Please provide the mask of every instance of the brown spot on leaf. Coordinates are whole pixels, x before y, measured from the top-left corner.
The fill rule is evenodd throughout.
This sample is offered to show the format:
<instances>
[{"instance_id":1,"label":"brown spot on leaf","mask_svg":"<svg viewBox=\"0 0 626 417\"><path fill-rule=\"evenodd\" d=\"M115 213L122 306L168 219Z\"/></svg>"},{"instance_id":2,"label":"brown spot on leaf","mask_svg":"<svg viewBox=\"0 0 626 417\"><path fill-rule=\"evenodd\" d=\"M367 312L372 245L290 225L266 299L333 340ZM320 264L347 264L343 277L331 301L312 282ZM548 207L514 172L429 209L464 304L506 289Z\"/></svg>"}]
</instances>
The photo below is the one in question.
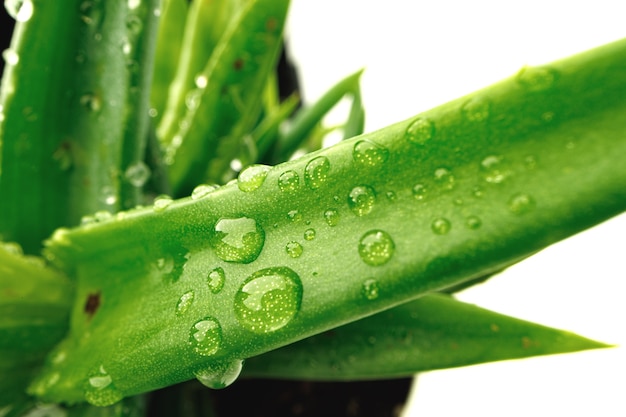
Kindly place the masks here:
<instances>
[{"instance_id":1,"label":"brown spot on leaf","mask_svg":"<svg viewBox=\"0 0 626 417\"><path fill-rule=\"evenodd\" d=\"M100 292L90 293L88 296L84 306L84 311L87 315L91 319L98 309L101 303Z\"/></svg>"},{"instance_id":2,"label":"brown spot on leaf","mask_svg":"<svg viewBox=\"0 0 626 417\"><path fill-rule=\"evenodd\" d=\"M243 68L244 64L244 60L242 58L238 58L234 61L233 66L234 70L239 71Z\"/></svg>"}]
</instances>

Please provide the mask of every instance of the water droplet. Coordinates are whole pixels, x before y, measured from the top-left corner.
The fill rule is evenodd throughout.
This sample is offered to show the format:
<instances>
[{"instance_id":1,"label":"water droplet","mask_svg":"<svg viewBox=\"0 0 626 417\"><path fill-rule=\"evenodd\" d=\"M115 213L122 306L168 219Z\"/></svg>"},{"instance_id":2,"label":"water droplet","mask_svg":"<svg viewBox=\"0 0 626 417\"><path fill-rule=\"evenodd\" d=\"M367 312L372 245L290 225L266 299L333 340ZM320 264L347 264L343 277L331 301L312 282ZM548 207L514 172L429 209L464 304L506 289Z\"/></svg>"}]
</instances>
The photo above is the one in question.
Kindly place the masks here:
<instances>
[{"instance_id":1,"label":"water droplet","mask_svg":"<svg viewBox=\"0 0 626 417\"><path fill-rule=\"evenodd\" d=\"M480 218L476 216L470 216L466 218L466 227L472 230L475 230L480 228L482 224L482 222Z\"/></svg>"},{"instance_id":2,"label":"water droplet","mask_svg":"<svg viewBox=\"0 0 626 417\"><path fill-rule=\"evenodd\" d=\"M362 293L365 298L369 300L374 300L378 298L379 294L379 289L378 282L374 279L367 279L362 286Z\"/></svg>"},{"instance_id":3,"label":"water droplet","mask_svg":"<svg viewBox=\"0 0 626 417\"><path fill-rule=\"evenodd\" d=\"M426 197L427 189L423 184L416 184L412 189L412 191L413 195L416 200L421 201Z\"/></svg>"},{"instance_id":4,"label":"water droplet","mask_svg":"<svg viewBox=\"0 0 626 417\"><path fill-rule=\"evenodd\" d=\"M358 250L361 259L367 264L373 266L379 266L388 262L391 258L395 249L395 244L389 234L381 230L371 230L363 235L359 241Z\"/></svg>"},{"instance_id":5,"label":"water droplet","mask_svg":"<svg viewBox=\"0 0 626 417\"><path fill-rule=\"evenodd\" d=\"M490 112L490 105L489 100L478 97L474 97L466 101L462 106L462 111L463 115L468 121L473 122L479 122L484 121L489 118Z\"/></svg>"},{"instance_id":6,"label":"water droplet","mask_svg":"<svg viewBox=\"0 0 626 417\"><path fill-rule=\"evenodd\" d=\"M127 28L130 34L137 35L142 31L143 25L143 24L140 18L136 15L130 15L126 23Z\"/></svg>"},{"instance_id":7,"label":"water droplet","mask_svg":"<svg viewBox=\"0 0 626 417\"><path fill-rule=\"evenodd\" d=\"M150 177L151 173L150 169L144 162L140 161L136 163L129 166L126 170L124 175L126 180L133 186L138 188L143 187Z\"/></svg>"},{"instance_id":8,"label":"water droplet","mask_svg":"<svg viewBox=\"0 0 626 417\"><path fill-rule=\"evenodd\" d=\"M481 160L481 168L485 181L489 183L496 184L502 183L511 173L504 167L503 160L503 156L494 155L490 155Z\"/></svg>"},{"instance_id":9,"label":"water droplet","mask_svg":"<svg viewBox=\"0 0 626 417\"><path fill-rule=\"evenodd\" d=\"M301 213L297 210L292 210L287 213L288 220L289 219L293 222L299 222L301 221L303 217Z\"/></svg>"},{"instance_id":10,"label":"water droplet","mask_svg":"<svg viewBox=\"0 0 626 417\"><path fill-rule=\"evenodd\" d=\"M324 156L320 156L315 158L308 162L305 168L305 182L308 187L313 190L319 188L327 181L330 169L330 163L328 159Z\"/></svg>"},{"instance_id":11,"label":"water droplet","mask_svg":"<svg viewBox=\"0 0 626 417\"><path fill-rule=\"evenodd\" d=\"M257 222L253 219L244 217L233 219L220 219L215 226L215 233L212 239L212 244L218 257L224 261L228 262L249 263L257 259L260 254L263 247L265 236L265 232Z\"/></svg>"},{"instance_id":12,"label":"water droplet","mask_svg":"<svg viewBox=\"0 0 626 417\"><path fill-rule=\"evenodd\" d=\"M155 265L157 270L163 273L164 274L168 274L172 272L174 268L174 261L173 257L168 255L168 256L161 258L157 259Z\"/></svg>"},{"instance_id":13,"label":"water droplet","mask_svg":"<svg viewBox=\"0 0 626 417\"><path fill-rule=\"evenodd\" d=\"M352 189L349 194L348 199L348 205L351 210L355 215L359 216L363 216L371 212L373 208L375 203L376 195L374 191L371 187L367 186L357 186Z\"/></svg>"},{"instance_id":14,"label":"water droplet","mask_svg":"<svg viewBox=\"0 0 626 417\"><path fill-rule=\"evenodd\" d=\"M141 0L128 0L128 8L132 10L136 9L141 4Z\"/></svg>"},{"instance_id":15,"label":"water droplet","mask_svg":"<svg viewBox=\"0 0 626 417\"><path fill-rule=\"evenodd\" d=\"M201 100L203 92L201 89L193 89L188 92L185 96L185 104L188 110L193 112L199 107Z\"/></svg>"},{"instance_id":16,"label":"water droplet","mask_svg":"<svg viewBox=\"0 0 626 417\"><path fill-rule=\"evenodd\" d=\"M304 236L303 236L305 240L310 241L314 239L316 235L316 233L314 229L308 229L304 231Z\"/></svg>"},{"instance_id":17,"label":"water droplet","mask_svg":"<svg viewBox=\"0 0 626 417\"><path fill-rule=\"evenodd\" d=\"M207 279L207 283L209 288L212 293L216 294L220 292L224 285L225 281L225 273L222 267L218 267L209 272Z\"/></svg>"},{"instance_id":18,"label":"water droplet","mask_svg":"<svg viewBox=\"0 0 626 417\"><path fill-rule=\"evenodd\" d=\"M212 185L202 184L194 188L191 194L191 199L194 200L198 200L205 197L212 192L218 188L220 187L216 185Z\"/></svg>"},{"instance_id":19,"label":"water droplet","mask_svg":"<svg viewBox=\"0 0 626 417\"><path fill-rule=\"evenodd\" d=\"M80 104L86 108L91 111L98 111L101 109L102 105L100 98L97 95L89 93L80 97Z\"/></svg>"},{"instance_id":20,"label":"water droplet","mask_svg":"<svg viewBox=\"0 0 626 417\"><path fill-rule=\"evenodd\" d=\"M435 171L434 176L435 182L444 190L452 190L455 185L455 179L452 173L448 169L444 168L439 168Z\"/></svg>"},{"instance_id":21,"label":"water droplet","mask_svg":"<svg viewBox=\"0 0 626 417\"><path fill-rule=\"evenodd\" d=\"M335 209L329 209L325 211L323 215L326 222L330 227L333 227L337 225L339 221L339 216L340 218L338 211Z\"/></svg>"},{"instance_id":22,"label":"water droplet","mask_svg":"<svg viewBox=\"0 0 626 417\"><path fill-rule=\"evenodd\" d=\"M299 311L303 292L302 284L298 275L292 270L286 267L275 267L257 271L245 280L235 297L235 313L240 323L249 330L259 333L267 333L275 331L287 325Z\"/></svg>"},{"instance_id":23,"label":"water droplet","mask_svg":"<svg viewBox=\"0 0 626 417\"><path fill-rule=\"evenodd\" d=\"M472 194L477 198L481 198L483 197L484 193L481 187L479 186L475 186L472 191Z\"/></svg>"},{"instance_id":24,"label":"water droplet","mask_svg":"<svg viewBox=\"0 0 626 417\"><path fill-rule=\"evenodd\" d=\"M534 209L535 203L533 199L529 195L525 194L517 194L512 196L508 203L509 210L515 214L520 215L530 212Z\"/></svg>"},{"instance_id":25,"label":"water droplet","mask_svg":"<svg viewBox=\"0 0 626 417\"><path fill-rule=\"evenodd\" d=\"M10 49L6 49L2 52L2 56L5 61L7 65L16 65L19 61L19 55L14 50L9 48Z\"/></svg>"},{"instance_id":26,"label":"water droplet","mask_svg":"<svg viewBox=\"0 0 626 417\"><path fill-rule=\"evenodd\" d=\"M203 74L199 74L194 78L194 82L197 88L202 89L206 88L208 84L208 78Z\"/></svg>"},{"instance_id":27,"label":"water droplet","mask_svg":"<svg viewBox=\"0 0 626 417\"><path fill-rule=\"evenodd\" d=\"M5 0L4 5L7 12L10 16L18 22L25 22L29 20L32 16L34 9L33 4L31 0Z\"/></svg>"},{"instance_id":28,"label":"water droplet","mask_svg":"<svg viewBox=\"0 0 626 417\"><path fill-rule=\"evenodd\" d=\"M291 192L295 191L299 188L300 184L299 177L297 173L291 169L287 171L283 172L280 176L278 180L278 184L281 191L286 192Z\"/></svg>"},{"instance_id":29,"label":"water droplet","mask_svg":"<svg viewBox=\"0 0 626 417\"><path fill-rule=\"evenodd\" d=\"M530 91L540 91L545 90L551 87L557 77L557 72L552 69L545 67L523 67L518 73L516 78L518 83L523 87Z\"/></svg>"},{"instance_id":30,"label":"water droplet","mask_svg":"<svg viewBox=\"0 0 626 417\"><path fill-rule=\"evenodd\" d=\"M91 404L97 406L108 406L119 402L123 397L123 393L116 388L112 378L107 372L103 366L100 366L97 372L93 373L88 379L88 383L85 392L85 400Z\"/></svg>"},{"instance_id":31,"label":"water droplet","mask_svg":"<svg viewBox=\"0 0 626 417\"><path fill-rule=\"evenodd\" d=\"M129 40L125 38L122 41L122 50L123 54L128 55L132 52L132 46Z\"/></svg>"},{"instance_id":32,"label":"water droplet","mask_svg":"<svg viewBox=\"0 0 626 417\"><path fill-rule=\"evenodd\" d=\"M264 182L271 167L264 165L251 165L247 167L239 174L237 183L240 190L246 192L250 192L255 190L259 188Z\"/></svg>"},{"instance_id":33,"label":"water droplet","mask_svg":"<svg viewBox=\"0 0 626 417\"><path fill-rule=\"evenodd\" d=\"M364 166L368 166L372 167L381 165L389 158L389 152L385 147L366 140L361 140L355 143L353 150L353 157L356 163Z\"/></svg>"},{"instance_id":34,"label":"water droplet","mask_svg":"<svg viewBox=\"0 0 626 417\"><path fill-rule=\"evenodd\" d=\"M211 317L205 317L194 324L190 331L189 343L195 352L203 356L210 356L215 354L220 348L222 344L222 331L221 326L215 318Z\"/></svg>"},{"instance_id":35,"label":"water droplet","mask_svg":"<svg viewBox=\"0 0 626 417\"><path fill-rule=\"evenodd\" d=\"M435 129L433 122L426 118L419 117L411 122L406 131L405 135L408 140L414 143L422 145L424 144L433 137Z\"/></svg>"},{"instance_id":36,"label":"water droplet","mask_svg":"<svg viewBox=\"0 0 626 417\"><path fill-rule=\"evenodd\" d=\"M394 191L388 191L386 194L387 199L392 202L396 201L397 197Z\"/></svg>"},{"instance_id":37,"label":"water droplet","mask_svg":"<svg viewBox=\"0 0 626 417\"><path fill-rule=\"evenodd\" d=\"M105 186L100 190L101 196L101 201L105 204L109 206L112 206L117 203L117 196L114 187L110 186Z\"/></svg>"},{"instance_id":38,"label":"water droplet","mask_svg":"<svg viewBox=\"0 0 626 417\"><path fill-rule=\"evenodd\" d=\"M431 224L431 228L434 233L439 235L443 235L447 234L450 230L451 229L451 225L449 221L447 219L443 218L439 218L434 220Z\"/></svg>"},{"instance_id":39,"label":"water droplet","mask_svg":"<svg viewBox=\"0 0 626 417\"><path fill-rule=\"evenodd\" d=\"M162 212L168 208L173 202L173 201L170 196L164 195L162 195L155 198L153 204L153 211L156 212Z\"/></svg>"},{"instance_id":40,"label":"water droplet","mask_svg":"<svg viewBox=\"0 0 626 417\"><path fill-rule=\"evenodd\" d=\"M191 290L184 293L179 299L176 305L175 311L176 315L180 316L184 314L188 311L192 304L195 296L194 292Z\"/></svg>"},{"instance_id":41,"label":"water droplet","mask_svg":"<svg viewBox=\"0 0 626 417\"><path fill-rule=\"evenodd\" d=\"M243 365L243 360L236 359L228 362L221 362L212 364L207 368L194 372L194 374L198 381L205 386L212 389L222 389L232 384L237 379L241 372Z\"/></svg>"},{"instance_id":42,"label":"water droplet","mask_svg":"<svg viewBox=\"0 0 626 417\"><path fill-rule=\"evenodd\" d=\"M303 248L298 242L292 241L286 245L286 251L289 255L289 256L293 258L297 258L301 256L303 252Z\"/></svg>"}]
</instances>

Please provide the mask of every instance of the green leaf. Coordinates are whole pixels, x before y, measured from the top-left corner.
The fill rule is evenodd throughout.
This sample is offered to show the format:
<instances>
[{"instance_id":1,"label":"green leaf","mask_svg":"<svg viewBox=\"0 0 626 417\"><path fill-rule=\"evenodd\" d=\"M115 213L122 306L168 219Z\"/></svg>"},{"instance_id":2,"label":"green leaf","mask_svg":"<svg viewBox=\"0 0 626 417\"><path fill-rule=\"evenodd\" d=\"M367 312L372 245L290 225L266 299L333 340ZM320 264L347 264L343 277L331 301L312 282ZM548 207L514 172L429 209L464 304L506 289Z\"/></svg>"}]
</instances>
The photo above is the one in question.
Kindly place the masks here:
<instances>
[{"instance_id":1,"label":"green leaf","mask_svg":"<svg viewBox=\"0 0 626 417\"><path fill-rule=\"evenodd\" d=\"M621 157L626 151L626 74L623 70L626 39L543 67L524 69L514 77L385 129L341 142L335 146L271 168L254 166L241 173L238 181L208 193L201 187L193 196L126 213L88 227L57 231L48 243L48 259L77 278L77 296L70 335L59 348L68 358L62 365L49 362L41 378L59 373L59 383L39 395L53 401L91 401L104 404L117 399L196 377L221 382L231 380L242 360L443 289L499 270L544 247L623 211L626 206L626 175ZM98 310L90 317L81 309L92 294L100 294ZM378 298L368 299L362 291L373 280L378 284Z\"/></svg>"},{"instance_id":2,"label":"green leaf","mask_svg":"<svg viewBox=\"0 0 626 417\"><path fill-rule=\"evenodd\" d=\"M504 360L598 348L608 346L565 331L558 330L495 313L441 294L433 294L353 323L332 330L271 352L247 360L242 376L282 378L313 380L347 380L380 379L407 376L420 372ZM372 287L367 294L374 296L377 288Z\"/></svg>"}]
</instances>

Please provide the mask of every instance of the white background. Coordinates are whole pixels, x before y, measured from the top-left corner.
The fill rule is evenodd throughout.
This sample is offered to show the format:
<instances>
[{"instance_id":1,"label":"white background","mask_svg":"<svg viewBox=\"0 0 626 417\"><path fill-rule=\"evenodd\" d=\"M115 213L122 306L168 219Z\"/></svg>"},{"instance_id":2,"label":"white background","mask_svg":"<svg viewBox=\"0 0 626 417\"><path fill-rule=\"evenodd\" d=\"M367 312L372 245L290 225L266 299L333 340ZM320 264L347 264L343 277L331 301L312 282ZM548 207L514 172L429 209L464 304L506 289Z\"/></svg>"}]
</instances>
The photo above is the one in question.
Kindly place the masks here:
<instances>
[{"instance_id":1,"label":"white background","mask_svg":"<svg viewBox=\"0 0 626 417\"><path fill-rule=\"evenodd\" d=\"M624 6L622 1L437 1L293 0L287 31L291 55L298 64L305 100L312 102L339 79L363 67L367 69L362 79L367 132L396 122L514 74L524 65L546 63L626 36ZM433 416L478 415L482 417L521 416L626 416L626 347L605 350L483 365L422 374L411 399L412 407L404 416ZM477 288L462 294L463 299L497 311L571 331L612 344L626 345L626 304L623 299L626 270L626 219L624 215L544 251Z\"/></svg>"}]
</instances>

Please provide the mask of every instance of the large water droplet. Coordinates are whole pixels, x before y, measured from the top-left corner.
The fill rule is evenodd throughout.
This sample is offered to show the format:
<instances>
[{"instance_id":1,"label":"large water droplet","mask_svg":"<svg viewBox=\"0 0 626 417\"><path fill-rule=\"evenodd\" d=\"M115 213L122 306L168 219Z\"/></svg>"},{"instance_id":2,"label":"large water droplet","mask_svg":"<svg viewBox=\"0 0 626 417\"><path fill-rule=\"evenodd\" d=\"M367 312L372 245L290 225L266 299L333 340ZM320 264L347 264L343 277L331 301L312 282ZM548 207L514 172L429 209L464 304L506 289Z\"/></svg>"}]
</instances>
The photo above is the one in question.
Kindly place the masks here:
<instances>
[{"instance_id":1,"label":"large water droplet","mask_svg":"<svg viewBox=\"0 0 626 417\"><path fill-rule=\"evenodd\" d=\"M218 267L209 272L207 279L207 284L211 292L215 294L219 293L223 287L225 282L225 273L222 267Z\"/></svg>"},{"instance_id":2,"label":"large water droplet","mask_svg":"<svg viewBox=\"0 0 626 417\"><path fill-rule=\"evenodd\" d=\"M371 187L367 186L357 186L352 189L349 194L348 199L348 205L351 210L355 215L359 216L363 216L371 212L373 208L375 203L376 195L374 191Z\"/></svg>"},{"instance_id":3,"label":"large water droplet","mask_svg":"<svg viewBox=\"0 0 626 417\"><path fill-rule=\"evenodd\" d=\"M116 388L112 378L107 372L103 366L100 366L97 372L95 372L88 378L87 385L85 392L85 400L91 404L99 407L112 405L120 401L123 397L123 393Z\"/></svg>"},{"instance_id":4,"label":"large water droplet","mask_svg":"<svg viewBox=\"0 0 626 417\"><path fill-rule=\"evenodd\" d=\"M132 10L136 9L141 4L141 0L128 0L128 8Z\"/></svg>"},{"instance_id":5,"label":"large water droplet","mask_svg":"<svg viewBox=\"0 0 626 417\"><path fill-rule=\"evenodd\" d=\"M373 266L379 266L388 262L391 258L395 250L395 244L389 234L381 230L371 230L363 235L359 241L358 250L361 259L367 264Z\"/></svg>"},{"instance_id":6,"label":"large water droplet","mask_svg":"<svg viewBox=\"0 0 626 417\"><path fill-rule=\"evenodd\" d=\"M498 155L490 155L481 160L481 168L485 181L489 183L496 184L502 183L512 173L508 170L507 170L503 162L503 157Z\"/></svg>"},{"instance_id":7,"label":"large water droplet","mask_svg":"<svg viewBox=\"0 0 626 417\"><path fill-rule=\"evenodd\" d=\"M250 192L255 190L259 188L264 182L271 167L264 165L251 165L247 167L239 174L237 183L240 190L246 192Z\"/></svg>"},{"instance_id":8,"label":"large water droplet","mask_svg":"<svg viewBox=\"0 0 626 417\"><path fill-rule=\"evenodd\" d=\"M540 91L545 90L551 87L557 77L557 72L552 69L545 67L523 67L518 73L516 77L517 82L523 87L530 91Z\"/></svg>"},{"instance_id":9,"label":"large water droplet","mask_svg":"<svg viewBox=\"0 0 626 417\"><path fill-rule=\"evenodd\" d=\"M280 175L278 180L278 184L281 191L286 192L292 192L297 190L300 186L300 182L298 174L292 170L287 170Z\"/></svg>"},{"instance_id":10,"label":"large water droplet","mask_svg":"<svg viewBox=\"0 0 626 417\"><path fill-rule=\"evenodd\" d=\"M126 179L129 183L135 187L142 187L148 180L151 174L150 169L144 162L140 161L136 163L129 166L126 170L124 175Z\"/></svg>"},{"instance_id":11,"label":"large water droplet","mask_svg":"<svg viewBox=\"0 0 626 417\"><path fill-rule=\"evenodd\" d=\"M362 293L365 298L369 300L374 300L378 298L379 294L379 289L378 282L374 279L367 279L362 286Z\"/></svg>"},{"instance_id":12,"label":"large water droplet","mask_svg":"<svg viewBox=\"0 0 626 417\"><path fill-rule=\"evenodd\" d=\"M302 298L302 284L298 275L292 270L286 267L275 267L257 271L245 280L235 297L235 313L240 323L249 330L259 333L267 333L275 331L287 325L299 311Z\"/></svg>"},{"instance_id":13,"label":"large water droplet","mask_svg":"<svg viewBox=\"0 0 626 417\"><path fill-rule=\"evenodd\" d=\"M468 121L473 122L479 122L484 121L489 118L490 112L490 105L489 100L478 97L473 97L464 103L461 108L463 115Z\"/></svg>"},{"instance_id":14,"label":"large water droplet","mask_svg":"<svg viewBox=\"0 0 626 417\"><path fill-rule=\"evenodd\" d=\"M156 212L162 212L166 210L173 202L173 201L170 196L164 195L162 195L155 198L153 204L153 211Z\"/></svg>"},{"instance_id":15,"label":"large water droplet","mask_svg":"<svg viewBox=\"0 0 626 417\"><path fill-rule=\"evenodd\" d=\"M450 230L451 229L451 225L449 221L447 219L443 218L436 218L431 224L431 228L434 233L439 235L443 235L447 234Z\"/></svg>"},{"instance_id":16,"label":"large water droplet","mask_svg":"<svg viewBox=\"0 0 626 417\"><path fill-rule=\"evenodd\" d=\"M197 88L202 89L206 88L208 84L208 78L203 74L199 74L194 78L194 82Z\"/></svg>"},{"instance_id":17,"label":"large water droplet","mask_svg":"<svg viewBox=\"0 0 626 417\"><path fill-rule=\"evenodd\" d=\"M179 299L176 305L175 311L176 315L180 316L186 313L189 309L193 303L195 293L191 290L184 293Z\"/></svg>"},{"instance_id":18,"label":"large water droplet","mask_svg":"<svg viewBox=\"0 0 626 417\"><path fill-rule=\"evenodd\" d=\"M433 122L426 118L418 117L410 123L406 131L405 135L408 140L414 143L422 145L424 144L433 137L435 129Z\"/></svg>"},{"instance_id":19,"label":"large water droplet","mask_svg":"<svg viewBox=\"0 0 626 417\"><path fill-rule=\"evenodd\" d=\"M212 364L207 368L194 372L194 374L198 381L205 386L212 389L222 389L232 384L237 379L241 372L243 365L243 360L236 359L228 362L221 362Z\"/></svg>"},{"instance_id":20,"label":"large water droplet","mask_svg":"<svg viewBox=\"0 0 626 417\"><path fill-rule=\"evenodd\" d=\"M324 156L320 156L315 158L308 162L305 168L305 183L309 188L314 190L319 188L327 181L330 169L330 163L328 159Z\"/></svg>"},{"instance_id":21,"label":"large water droplet","mask_svg":"<svg viewBox=\"0 0 626 417\"><path fill-rule=\"evenodd\" d=\"M509 210L515 214L520 215L530 212L534 209L535 203L533 199L529 195L525 194L517 194L512 196L508 203Z\"/></svg>"},{"instance_id":22,"label":"large water droplet","mask_svg":"<svg viewBox=\"0 0 626 417\"><path fill-rule=\"evenodd\" d=\"M224 261L230 262L249 263L257 259L260 254L264 244L265 232L257 222L253 219L244 217L233 219L220 219L215 226L215 233L211 241L218 257Z\"/></svg>"},{"instance_id":23,"label":"large water droplet","mask_svg":"<svg viewBox=\"0 0 626 417\"><path fill-rule=\"evenodd\" d=\"M190 331L189 343L195 352L204 356L210 356L215 354L220 348L222 344L222 331L221 326L215 318L211 317L205 317L194 324Z\"/></svg>"},{"instance_id":24,"label":"large water droplet","mask_svg":"<svg viewBox=\"0 0 626 417\"><path fill-rule=\"evenodd\" d=\"M329 209L325 211L323 215L326 222L330 227L333 227L337 225L339 221L339 216L340 218L338 211L335 209Z\"/></svg>"},{"instance_id":25,"label":"large water droplet","mask_svg":"<svg viewBox=\"0 0 626 417\"><path fill-rule=\"evenodd\" d=\"M446 168L439 168L435 170L434 177L435 181L441 189L446 190L452 190L455 185L455 179L452 173Z\"/></svg>"},{"instance_id":26,"label":"large water droplet","mask_svg":"<svg viewBox=\"0 0 626 417\"><path fill-rule=\"evenodd\" d=\"M384 147L367 140L360 140L355 145L353 149L353 157L356 163L364 166L368 166L372 167L381 165L389 158L389 151Z\"/></svg>"},{"instance_id":27,"label":"large water droplet","mask_svg":"<svg viewBox=\"0 0 626 417\"><path fill-rule=\"evenodd\" d=\"M30 0L5 0L4 5L7 12L10 16L18 22L26 22L32 17L34 9L33 2Z\"/></svg>"},{"instance_id":28,"label":"large water droplet","mask_svg":"<svg viewBox=\"0 0 626 417\"><path fill-rule=\"evenodd\" d=\"M216 185L212 185L202 184L197 186L193 189L193 190L191 194L191 199L194 200L198 200L205 197L212 192L218 188L220 187Z\"/></svg>"},{"instance_id":29,"label":"large water droplet","mask_svg":"<svg viewBox=\"0 0 626 417\"><path fill-rule=\"evenodd\" d=\"M289 255L289 256L293 258L297 258L301 256L303 252L303 247L298 242L292 241L286 245L286 251Z\"/></svg>"},{"instance_id":30,"label":"large water droplet","mask_svg":"<svg viewBox=\"0 0 626 417\"><path fill-rule=\"evenodd\" d=\"M314 239L316 235L316 234L315 230L311 228L306 230L305 231L303 236L305 240L310 241Z\"/></svg>"}]
</instances>

